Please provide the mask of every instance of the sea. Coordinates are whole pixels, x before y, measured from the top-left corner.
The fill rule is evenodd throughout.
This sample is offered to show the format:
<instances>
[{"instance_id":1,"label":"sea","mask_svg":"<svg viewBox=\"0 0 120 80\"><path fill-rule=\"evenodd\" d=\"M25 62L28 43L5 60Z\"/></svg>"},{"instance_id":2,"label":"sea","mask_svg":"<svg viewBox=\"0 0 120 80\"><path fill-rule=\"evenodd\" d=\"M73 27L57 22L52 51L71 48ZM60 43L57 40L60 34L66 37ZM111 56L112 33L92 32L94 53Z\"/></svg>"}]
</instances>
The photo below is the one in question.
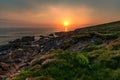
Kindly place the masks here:
<instances>
[{"instance_id":1,"label":"sea","mask_svg":"<svg viewBox=\"0 0 120 80\"><path fill-rule=\"evenodd\" d=\"M43 28L33 28L29 27L31 28L26 27L28 28L22 27L23 28L18 27L20 28L12 27L0 27L0 45L2 45L6 44L10 41L12 41L16 39L20 38L24 36L32 36L39 37L41 35L47 35L51 33L58 32L59 30L60 29L50 28L51 27L46 28L42 27Z\"/></svg>"}]
</instances>

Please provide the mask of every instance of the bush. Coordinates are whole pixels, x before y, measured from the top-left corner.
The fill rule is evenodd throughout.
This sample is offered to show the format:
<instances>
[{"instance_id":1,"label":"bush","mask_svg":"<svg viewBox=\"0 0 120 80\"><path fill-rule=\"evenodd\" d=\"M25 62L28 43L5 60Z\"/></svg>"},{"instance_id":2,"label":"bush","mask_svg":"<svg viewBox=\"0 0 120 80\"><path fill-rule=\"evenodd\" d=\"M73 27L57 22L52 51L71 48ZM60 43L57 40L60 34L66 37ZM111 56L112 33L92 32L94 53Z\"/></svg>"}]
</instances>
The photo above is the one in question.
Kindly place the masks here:
<instances>
[{"instance_id":1,"label":"bush","mask_svg":"<svg viewBox=\"0 0 120 80\"><path fill-rule=\"evenodd\" d=\"M77 54L75 59L76 59L77 62L78 60L78 64L84 65L88 65L89 63L88 58L81 54Z\"/></svg>"}]
</instances>

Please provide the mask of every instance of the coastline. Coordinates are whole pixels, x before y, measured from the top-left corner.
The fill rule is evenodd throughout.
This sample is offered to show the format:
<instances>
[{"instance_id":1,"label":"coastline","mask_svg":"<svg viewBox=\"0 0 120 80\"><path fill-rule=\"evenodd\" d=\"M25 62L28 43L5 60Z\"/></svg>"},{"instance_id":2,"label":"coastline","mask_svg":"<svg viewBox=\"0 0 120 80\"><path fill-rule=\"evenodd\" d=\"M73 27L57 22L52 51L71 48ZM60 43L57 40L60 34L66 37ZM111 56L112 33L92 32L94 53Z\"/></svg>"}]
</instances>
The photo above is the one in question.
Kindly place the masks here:
<instances>
[{"instance_id":1,"label":"coastline","mask_svg":"<svg viewBox=\"0 0 120 80\"><path fill-rule=\"evenodd\" d=\"M8 26L9 27L4 27L0 26L1 27L0 30L0 45L3 45L5 43L6 44L10 41L12 41L16 39L21 38L25 36L36 36L36 37L40 35L48 35L49 33L53 33L59 30L60 29L52 28L33 28L35 27L31 28L18 28L20 27L16 28L12 27Z\"/></svg>"}]
</instances>

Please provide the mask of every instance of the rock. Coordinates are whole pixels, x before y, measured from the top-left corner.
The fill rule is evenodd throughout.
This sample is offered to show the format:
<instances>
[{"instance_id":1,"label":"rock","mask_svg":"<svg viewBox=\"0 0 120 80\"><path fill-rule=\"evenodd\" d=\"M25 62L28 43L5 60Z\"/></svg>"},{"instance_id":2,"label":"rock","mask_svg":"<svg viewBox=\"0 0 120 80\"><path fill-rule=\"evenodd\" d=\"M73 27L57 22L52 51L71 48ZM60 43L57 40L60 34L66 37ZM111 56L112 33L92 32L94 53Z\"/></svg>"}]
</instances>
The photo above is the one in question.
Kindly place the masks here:
<instances>
[{"instance_id":1,"label":"rock","mask_svg":"<svg viewBox=\"0 0 120 80\"><path fill-rule=\"evenodd\" d=\"M53 34L49 34L49 37L56 38L54 37L59 37L54 33Z\"/></svg>"},{"instance_id":2,"label":"rock","mask_svg":"<svg viewBox=\"0 0 120 80\"><path fill-rule=\"evenodd\" d=\"M17 43L22 41L19 39L17 39L13 41L9 41L10 45L11 44Z\"/></svg>"},{"instance_id":3,"label":"rock","mask_svg":"<svg viewBox=\"0 0 120 80\"><path fill-rule=\"evenodd\" d=\"M5 45L0 46L0 52L7 50L12 46L9 44Z\"/></svg>"},{"instance_id":4,"label":"rock","mask_svg":"<svg viewBox=\"0 0 120 80\"><path fill-rule=\"evenodd\" d=\"M6 75L6 73L9 73L9 69L10 69L10 67L9 64L7 64L3 62L0 62L0 75L3 75L4 76ZM0 77L2 77L0 76ZM3 77L2 78L3 78Z\"/></svg>"},{"instance_id":5,"label":"rock","mask_svg":"<svg viewBox=\"0 0 120 80\"><path fill-rule=\"evenodd\" d=\"M40 38L44 38L46 36L40 35Z\"/></svg>"},{"instance_id":6,"label":"rock","mask_svg":"<svg viewBox=\"0 0 120 80\"><path fill-rule=\"evenodd\" d=\"M3 63L5 62L0 62L0 68L3 68L1 69L7 71L9 68L9 64Z\"/></svg>"},{"instance_id":7,"label":"rock","mask_svg":"<svg viewBox=\"0 0 120 80\"><path fill-rule=\"evenodd\" d=\"M49 36L54 37L54 35L53 34L49 34Z\"/></svg>"},{"instance_id":8,"label":"rock","mask_svg":"<svg viewBox=\"0 0 120 80\"><path fill-rule=\"evenodd\" d=\"M44 65L51 62L58 61L55 59L47 59L41 64Z\"/></svg>"},{"instance_id":9,"label":"rock","mask_svg":"<svg viewBox=\"0 0 120 80\"><path fill-rule=\"evenodd\" d=\"M27 78L24 80L33 80L31 78Z\"/></svg>"},{"instance_id":10,"label":"rock","mask_svg":"<svg viewBox=\"0 0 120 80\"><path fill-rule=\"evenodd\" d=\"M0 76L0 80L3 80L2 76L1 78Z\"/></svg>"},{"instance_id":11,"label":"rock","mask_svg":"<svg viewBox=\"0 0 120 80\"><path fill-rule=\"evenodd\" d=\"M0 74L0 80L6 80L6 76L1 76Z\"/></svg>"},{"instance_id":12,"label":"rock","mask_svg":"<svg viewBox=\"0 0 120 80\"><path fill-rule=\"evenodd\" d=\"M23 37L21 39L17 39L13 41L9 41L9 44L19 44L25 42L31 42L35 40L34 36L27 36Z\"/></svg>"},{"instance_id":13,"label":"rock","mask_svg":"<svg viewBox=\"0 0 120 80\"><path fill-rule=\"evenodd\" d=\"M24 36L26 37L22 37L21 41L24 42L30 42L35 40L34 37L35 36Z\"/></svg>"}]
</instances>

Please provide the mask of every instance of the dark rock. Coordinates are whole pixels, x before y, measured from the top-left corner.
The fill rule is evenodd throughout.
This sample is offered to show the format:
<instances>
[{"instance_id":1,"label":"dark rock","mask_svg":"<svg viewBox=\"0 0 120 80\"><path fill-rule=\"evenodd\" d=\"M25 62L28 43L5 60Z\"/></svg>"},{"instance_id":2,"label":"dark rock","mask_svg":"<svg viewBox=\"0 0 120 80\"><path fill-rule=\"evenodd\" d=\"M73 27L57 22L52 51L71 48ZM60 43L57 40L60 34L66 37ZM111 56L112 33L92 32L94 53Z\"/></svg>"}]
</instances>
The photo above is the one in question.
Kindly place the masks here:
<instances>
[{"instance_id":1,"label":"dark rock","mask_svg":"<svg viewBox=\"0 0 120 80\"><path fill-rule=\"evenodd\" d=\"M3 80L2 76L1 78L0 76L0 80Z\"/></svg>"},{"instance_id":2,"label":"dark rock","mask_svg":"<svg viewBox=\"0 0 120 80\"><path fill-rule=\"evenodd\" d=\"M11 44L17 43L22 41L19 39L17 39L13 41L9 41L10 45Z\"/></svg>"},{"instance_id":3,"label":"dark rock","mask_svg":"<svg viewBox=\"0 0 120 80\"><path fill-rule=\"evenodd\" d=\"M46 36L40 35L40 39L42 39L46 38Z\"/></svg>"},{"instance_id":4,"label":"dark rock","mask_svg":"<svg viewBox=\"0 0 120 80\"><path fill-rule=\"evenodd\" d=\"M30 42L35 40L34 37L35 36L24 36L26 37L22 37L21 41L24 42L29 42L30 40Z\"/></svg>"},{"instance_id":5,"label":"dark rock","mask_svg":"<svg viewBox=\"0 0 120 80\"><path fill-rule=\"evenodd\" d=\"M9 68L10 70L9 66L10 68L9 64L3 63L5 62L0 62L0 75L6 75L4 74L9 73Z\"/></svg>"},{"instance_id":6,"label":"dark rock","mask_svg":"<svg viewBox=\"0 0 120 80\"><path fill-rule=\"evenodd\" d=\"M7 50L12 46L9 44L6 45L0 46L0 52Z\"/></svg>"},{"instance_id":7,"label":"dark rock","mask_svg":"<svg viewBox=\"0 0 120 80\"><path fill-rule=\"evenodd\" d=\"M52 34L50 34L48 35L53 37L55 35Z\"/></svg>"}]
</instances>

